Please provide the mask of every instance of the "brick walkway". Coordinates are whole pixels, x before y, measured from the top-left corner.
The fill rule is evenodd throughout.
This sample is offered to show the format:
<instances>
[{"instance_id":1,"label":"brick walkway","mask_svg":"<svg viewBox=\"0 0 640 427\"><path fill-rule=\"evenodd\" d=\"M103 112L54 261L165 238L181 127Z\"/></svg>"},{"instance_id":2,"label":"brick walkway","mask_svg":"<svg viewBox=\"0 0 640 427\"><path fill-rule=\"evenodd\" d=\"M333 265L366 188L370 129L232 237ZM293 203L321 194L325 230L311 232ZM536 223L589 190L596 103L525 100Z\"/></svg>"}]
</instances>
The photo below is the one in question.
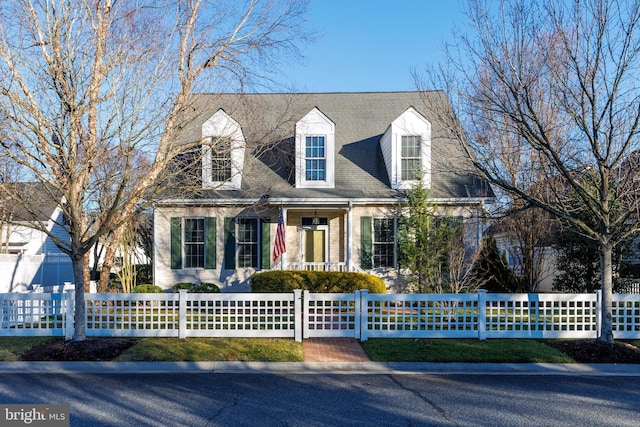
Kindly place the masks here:
<instances>
[{"instance_id":1,"label":"brick walkway","mask_svg":"<svg viewBox=\"0 0 640 427\"><path fill-rule=\"evenodd\" d=\"M304 362L365 362L370 360L360 344L359 341L353 338L313 338L303 340Z\"/></svg>"}]
</instances>

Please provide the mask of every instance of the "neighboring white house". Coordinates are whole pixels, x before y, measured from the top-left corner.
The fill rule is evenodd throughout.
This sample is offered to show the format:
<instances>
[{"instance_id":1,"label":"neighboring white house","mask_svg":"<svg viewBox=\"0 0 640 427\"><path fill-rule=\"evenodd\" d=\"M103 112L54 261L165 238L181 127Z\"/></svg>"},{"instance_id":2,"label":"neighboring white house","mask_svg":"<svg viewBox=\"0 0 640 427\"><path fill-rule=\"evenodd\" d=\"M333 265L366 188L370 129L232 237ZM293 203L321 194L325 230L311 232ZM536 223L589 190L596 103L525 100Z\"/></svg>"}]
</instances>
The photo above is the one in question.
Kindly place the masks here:
<instances>
[{"instance_id":1,"label":"neighboring white house","mask_svg":"<svg viewBox=\"0 0 640 427\"><path fill-rule=\"evenodd\" d=\"M421 168L425 185L444 215L460 217L472 232L468 234L469 246L479 246L482 229L479 218L493 193L487 182L477 176L461 144L431 112L450 107L443 92L423 92L279 94L206 94L195 96L194 108L200 115L186 125L180 137L184 144L202 143L202 160L198 156L194 176L184 182L201 182L197 190L176 184L154 204L154 277L157 285L165 289L180 281L217 283L225 291L249 290L248 281L255 272L272 269L297 269L363 271L382 275L397 268L396 236L398 208ZM272 258L280 208L283 212L286 250L276 261Z\"/></svg>"},{"instance_id":2,"label":"neighboring white house","mask_svg":"<svg viewBox=\"0 0 640 427\"><path fill-rule=\"evenodd\" d=\"M0 258L0 293L9 292L20 292L28 289L34 284L45 286L61 285L67 282L73 282L73 272L70 259L66 254L62 253L45 232L33 227L36 222L42 223L46 229L60 239L68 239L68 234L63 225L64 221L60 201L55 204L42 183L14 183L10 184L21 199L29 201L29 211L19 205L5 192L0 193Z\"/></svg>"}]
</instances>

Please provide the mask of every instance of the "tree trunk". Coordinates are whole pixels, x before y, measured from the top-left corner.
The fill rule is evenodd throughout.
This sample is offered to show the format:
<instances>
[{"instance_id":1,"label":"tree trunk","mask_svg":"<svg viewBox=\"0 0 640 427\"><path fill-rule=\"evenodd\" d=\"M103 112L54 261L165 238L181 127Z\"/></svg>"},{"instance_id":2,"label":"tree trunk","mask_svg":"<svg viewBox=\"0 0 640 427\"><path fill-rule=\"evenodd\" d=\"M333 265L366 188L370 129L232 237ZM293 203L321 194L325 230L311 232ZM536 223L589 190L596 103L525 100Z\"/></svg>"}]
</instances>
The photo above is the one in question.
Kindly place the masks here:
<instances>
[{"instance_id":1,"label":"tree trunk","mask_svg":"<svg viewBox=\"0 0 640 427\"><path fill-rule=\"evenodd\" d=\"M599 308L602 314L599 335L598 339L608 343L613 343L614 339L612 327L612 279L613 275L612 264L612 249L611 245L605 244L601 244L600 252L601 258L601 270L602 290L601 305Z\"/></svg>"},{"instance_id":2,"label":"tree trunk","mask_svg":"<svg viewBox=\"0 0 640 427\"><path fill-rule=\"evenodd\" d=\"M75 326L73 338L74 341L82 341L86 339L85 330L85 308L84 299L85 295L84 282L84 254L72 253L71 257L75 284L75 305L74 320Z\"/></svg>"},{"instance_id":3,"label":"tree trunk","mask_svg":"<svg viewBox=\"0 0 640 427\"><path fill-rule=\"evenodd\" d=\"M83 268L84 286L85 292L89 293L90 291L91 278L89 266L89 254L85 252L83 259Z\"/></svg>"},{"instance_id":4,"label":"tree trunk","mask_svg":"<svg viewBox=\"0 0 640 427\"><path fill-rule=\"evenodd\" d=\"M119 229L115 230L109 235L104 247L104 257L102 261L101 272L98 287L98 292L106 292L109 282L111 270L114 264L114 259L124 231L125 227L120 227Z\"/></svg>"}]
</instances>

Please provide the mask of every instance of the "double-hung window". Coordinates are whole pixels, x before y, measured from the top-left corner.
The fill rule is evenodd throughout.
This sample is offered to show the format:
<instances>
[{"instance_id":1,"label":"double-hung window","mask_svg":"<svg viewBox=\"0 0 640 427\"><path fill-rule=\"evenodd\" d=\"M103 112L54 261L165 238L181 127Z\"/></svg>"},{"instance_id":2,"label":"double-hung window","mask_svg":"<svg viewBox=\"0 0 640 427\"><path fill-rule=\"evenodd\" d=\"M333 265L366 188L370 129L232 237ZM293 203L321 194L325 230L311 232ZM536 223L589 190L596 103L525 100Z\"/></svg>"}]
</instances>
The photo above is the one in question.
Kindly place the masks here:
<instances>
[{"instance_id":1,"label":"double-hung window","mask_svg":"<svg viewBox=\"0 0 640 427\"><path fill-rule=\"evenodd\" d=\"M205 218L184 218L184 268L205 268Z\"/></svg>"},{"instance_id":2,"label":"double-hung window","mask_svg":"<svg viewBox=\"0 0 640 427\"><path fill-rule=\"evenodd\" d=\"M421 137L414 135L403 135L401 139L401 179L404 181L408 181L417 180L421 171L422 156L421 153Z\"/></svg>"},{"instance_id":3,"label":"double-hung window","mask_svg":"<svg viewBox=\"0 0 640 427\"><path fill-rule=\"evenodd\" d=\"M237 257L238 267L248 267L259 268L259 220L256 218L239 218L237 224Z\"/></svg>"},{"instance_id":4,"label":"double-hung window","mask_svg":"<svg viewBox=\"0 0 640 427\"><path fill-rule=\"evenodd\" d=\"M394 218L373 218L373 252L372 257L373 267L394 267L395 232L394 223Z\"/></svg>"},{"instance_id":5,"label":"double-hung window","mask_svg":"<svg viewBox=\"0 0 640 427\"><path fill-rule=\"evenodd\" d=\"M216 182L223 182L227 181L231 178L232 172L231 147L228 141L220 140L211 148L211 181Z\"/></svg>"},{"instance_id":6,"label":"double-hung window","mask_svg":"<svg viewBox=\"0 0 640 427\"><path fill-rule=\"evenodd\" d=\"M305 179L308 181L326 181L326 157L325 136L306 136L305 141Z\"/></svg>"}]
</instances>

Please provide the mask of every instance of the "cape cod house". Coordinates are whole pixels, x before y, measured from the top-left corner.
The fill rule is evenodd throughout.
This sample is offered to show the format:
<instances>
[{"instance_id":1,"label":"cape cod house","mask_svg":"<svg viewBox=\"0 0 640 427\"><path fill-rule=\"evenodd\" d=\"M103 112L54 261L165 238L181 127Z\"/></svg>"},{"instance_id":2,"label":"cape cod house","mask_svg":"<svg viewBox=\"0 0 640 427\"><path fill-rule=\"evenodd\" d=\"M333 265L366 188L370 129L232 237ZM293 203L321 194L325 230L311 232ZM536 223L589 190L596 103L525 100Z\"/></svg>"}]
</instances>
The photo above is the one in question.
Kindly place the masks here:
<instances>
[{"instance_id":1,"label":"cape cod house","mask_svg":"<svg viewBox=\"0 0 640 427\"><path fill-rule=\"evenodd\" d=\"M196 96L193 106L196 118L188 121L179 138L185 144L197 144L197 155L185 156L181 179L174 180L171 188L154 205L154 280L161 288L168 288L178 282L209 282L218 284L223 291L247 291L249 278L256 272L271 269L297 269L363 271L381 274L392 272L397 265L395 238L397 209L403 198L403 191L414 185L418 169L423 171L423 181L443 215L459 216L466 226L468 246L478 246L482 234L480 216L484 205L493 195L489 185L477 176L461 145L430 111L449 107L444 93L420 92L277 94L204 94ZM280 211L282 215L285 252L273 259Z\"/></svg>"}]
</instances>

